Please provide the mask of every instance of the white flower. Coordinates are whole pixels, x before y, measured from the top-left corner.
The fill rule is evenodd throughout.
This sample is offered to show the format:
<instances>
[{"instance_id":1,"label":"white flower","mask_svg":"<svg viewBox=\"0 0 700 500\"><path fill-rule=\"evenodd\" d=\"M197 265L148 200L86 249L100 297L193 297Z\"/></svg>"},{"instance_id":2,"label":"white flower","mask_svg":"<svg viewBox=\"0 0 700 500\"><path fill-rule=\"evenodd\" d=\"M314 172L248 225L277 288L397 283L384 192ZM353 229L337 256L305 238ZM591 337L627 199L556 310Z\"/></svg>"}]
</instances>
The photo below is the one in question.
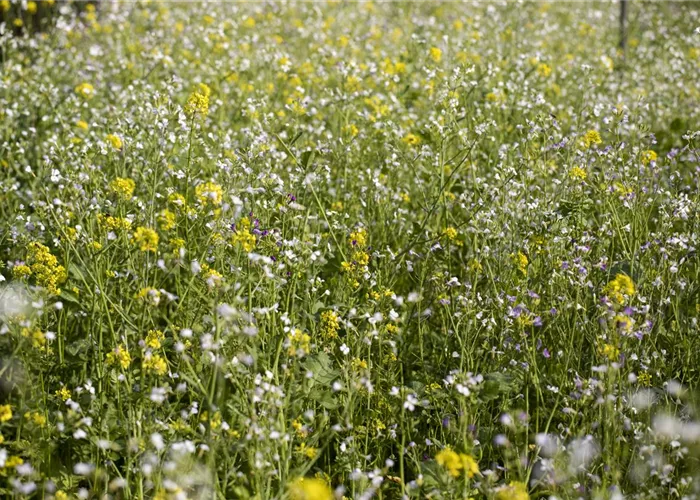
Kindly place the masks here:
<instances>
[{"instance_id":1,"label":"white flower","mask_svg":"<svg viewBox=\"0 0 700 500\"><path fill-rule=\"evenodd\" d=\"M94 465L87 463L80 462L75 464L73 469L76 475L85 476L90 475L95 469Z\"/></svg>"},{"instance_id":2,"label":"white flower","mask_svg":"<svg viewBox=\"0 0 700 500\"><path fill-rule=\"evenodd\" d=\"M415 410L415 406L420 403L419 402L416 397L412 394L408 394L406 400L403 405L404 408L409 410L411 412Z\"/></svg>"}]
</instances>

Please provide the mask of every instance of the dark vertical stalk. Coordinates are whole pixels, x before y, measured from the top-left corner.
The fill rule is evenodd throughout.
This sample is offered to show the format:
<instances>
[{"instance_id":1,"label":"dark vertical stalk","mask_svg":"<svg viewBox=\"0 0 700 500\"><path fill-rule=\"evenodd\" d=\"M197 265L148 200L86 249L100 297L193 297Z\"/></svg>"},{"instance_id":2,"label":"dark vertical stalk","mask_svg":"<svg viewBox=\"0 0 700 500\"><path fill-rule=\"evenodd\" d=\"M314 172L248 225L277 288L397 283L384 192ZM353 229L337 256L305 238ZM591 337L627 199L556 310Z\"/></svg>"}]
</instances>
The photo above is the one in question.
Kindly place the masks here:
<instances>
[{"instance_id":1,"label":"dark vertical stalk","mask_svg":"<svg viewBox=\"0 0 700 500\"><path fill-rule=\"evenodd\" d=\"M628 0L620 0L620 32L619 47L624 51L626 47L627 39L627 31L626 27L627 13L628 9L627 8Z\"/></svg>"}]
</instances>

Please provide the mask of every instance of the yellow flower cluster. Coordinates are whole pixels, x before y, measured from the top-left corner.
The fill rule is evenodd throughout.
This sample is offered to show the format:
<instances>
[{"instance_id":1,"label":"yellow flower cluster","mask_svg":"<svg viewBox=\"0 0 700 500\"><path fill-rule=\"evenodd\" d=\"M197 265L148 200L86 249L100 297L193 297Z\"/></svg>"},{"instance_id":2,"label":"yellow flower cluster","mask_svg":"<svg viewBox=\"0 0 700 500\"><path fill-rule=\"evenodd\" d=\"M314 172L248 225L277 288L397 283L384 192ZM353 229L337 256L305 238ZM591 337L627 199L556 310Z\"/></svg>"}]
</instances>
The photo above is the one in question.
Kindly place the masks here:
<instances>
[{"instance_id":1,"label":"yellow flower cluster","mask_svg":"<svg viewBox=\"0 0 700 500\"><path fill-rule=\"evenodd\" d=\"M24 415L25 419L33 424L38 427L45 427L47 419L44 415L38 412L26 412Z\"/></svg>"},{"instance_id":2,"label":"yellow flower cluster","mask_svg":"<svg viewBox=\"0 0 700 500\"><path fill-rule=\"evenodd\" d=\"M440 451L435 457L436 462L441 466L445 468L451 476L456 478L460 476L463 471L467 478L471 478L480 473L479 471L478 465L472 456L462 453L459 454L448 447Z\"/></svg>"},{"instance_id":3,"label":"yellow flower cluster","mask_svg":"<svg viewBox=\"0 0 700 500\"><path fill-rule=\"evenodd\" d=\"M223 195L223 191L220 185L213 182L205 182L207 183L200 184L196 187L195 191L197 198L202 205L206 206L208 205L217 206L221 204Z\"/></svg>"},{"instance_id":4,"label":"yellow flower cluster","mask_svg":"<svg viewBox=\"0 0 700 500\"><path fill-rule=\"evenodd\" d=\"M26 327L21 330L21 335L26 338L30 338L32 342L32 347L39 349L44 349L46 346L46 337L44 333L40 329L36 328L31 329Z\"/></svg>"},{"instance_id":5,"label":"yellow flower cluster","mask_svg":"<svg viewBox=\"0 0 700 500\"><path fill-rule=\"evenodd\" d=\"M131 362L131 356L128 350L123 346L125 345L121 344L116 348L107 354L106 359L106 363L111 366L119 365L123 369L128 368Z\"/></svg>"},{"instance_id":6,"label":"yellow flower cluster","mask_svg":"<svg viewBox=\"0 0 700 500\"><path fill-rule=\"evenodd\" d=\"M515 254L511 254L511 258L514 263L517 267L520 272L525 276L527 276L528 270L527 268L529 264L529 260L527 256L521 251L519 251Z\"/></svg>"},{"instance_id":7,"label":"yellow flower cluster","mask_svg":"<svg viewBox=\"0 0 700 500\"><path fill-rule=\"evenodd\" d=\"M88 83L84 82L75 87L75 91L77 94L86 99L91 99L94 95L94 87Z\"/></svg>"},{"instance_id":8,"label":"yellow flower cluster","mask_svg":"<svg viewBox=\"0 0 700 500\"><path fill-rule=\"evenodd\" d=\"M548 65L544 63L539 63L537 66L536 70L539 75L545 78L550 76L552 71L552 68Z\"/></svg>"},{"instance_id":9,"label":"yellow flower cluster","mask_svg":"<svg viewBox=\"0 0 700 500\"><path fill-rule=\"evenodd\" d=\"M625 274L620 273L604 287L604 291L612 300L618 304L623 305L626 301L626 299L635 295L636 291L634 283L630 277Z\"/></svg>"},{"instance_id":10,"label":"yellow flower cluster","mask_svg":"<svg viewBox=\"0 0 700 500\"><path fill-rule=\"evenodd\" d=\"M338 338L338 331L340 328L339 319L337 315L334 311L329 311L322 312L321 317L321 325L320 330L322 335L324 339L330 340Z\"/></svg>"},{"instance_id":11,"label":"yellow flower cluster","mask_svg":"<svg viewBox=\"0 0 700 500\"><path fill-rule=\"evenodd\" d=\"M176 215L168 209L164 209L159 213L158 218L159 227L164 231L168 231L176 226Z\"/></svg>"},{"instance_id":12,"label":"yellow flower cluster","mask_svg":"<svg viewBox=\"0 0 700 500\"><path fill-rule=\"evenodd\" d=\"M162 346L162 342L165 338L163 332L159 330L149 330L145 342L147 347L154 349L158 349Z\"/></svg>"},{"instance_id":13,"label":"yellow flower cluster","mask_svg":"<svg viewBox=\"0 0 700 500\"><path fill-rule=\"evenodd\" d=\"M66 280L67 276L65 268L58 264L57 258L51 254L47 247L37 242L33 242L29 244L29 249L27 259L30 270L36 281L36 284L45 288L50 293L54 295L59 295L60 293L58 286Z\"/></svg>"},{"instance_id":14,"label":"yellow flower cluster","mask_svg":"<svg viewBox=\"0 0 700 500\"><path fill-rule=\"evenodd\" d=\"M619 356L619 349L611 344L606 343L598 349L599 354L607 359L612 362L618 360Z\"/></svg>"},{"instance_id":15,"label":"yellow flower cluster","mask_svg":"<svg viewBox=\"0 0 700 500\"><path fill-rule=\"evenodd\" d=\"M442 56L442 51L440 48L436 47L431 47L429 51L429 53L431 60L437 63L441 62Z\"/></svg>"},{"instance_id":16,"label":"yellow flower cluster","mask_svg":"<svg viewBox=\"0 0 700 500\"><path fill-rule=\"evenodd\" d=\"M135 188L135 183L132 179L128 178L117 178L110 182L109 186L110 190L123 200L127 201L131 199L133 195Z\"/></svg>"},{"instance_id":17,"label":"yellow flower cluster","mask_svg":"<svg viewBox=\"0 0 700 500\"><path fill-rule=\"evenodd\" d=\"M402 142L410 146L414 146L420 144L421 140L418 136L412 133L408 133L402 138Z\"/></svg>"},{"instance_id":18,"label":"yellow flower cluster","mask_svg":"<svg viewBox=\"0 0 700 500\"><path fill-rule=\"evenodd\" d=\"M332 491L324 479L314 478L298 478L289 486L289 496L290 500L333 500L334 496Z\"/></svg>"},{"instance_id":19,"label":"yellow flower cluster","mask_svg":"<svg viewBox=\"0 0 700 500\"><path fill-rule=\"evenodd\" d=\"M20 457L14 455L7 458L4 465L4 469L12 469L20 465L24 464L24 460Z\"/></svg>"},{"instance_id":20,"label":"yellow flower cluster","mask_svg":"<svg viewBox=\"0 0 700 500\"><path fill-rule=\"evenodd\" d=\"M140 290L136 296L136 298L148 304L156 306L159 304L161 297L161 292L158 290L151 287L145 287Z\"/></svg>"},{"instance_id":21,"label":"yellow flower cluster","mask_svg":"<svg viewBox=\"0 0 700 500\"><path fill-rule=\"evenodd\" d=\"M19 280L27 278L31 276L31 268L25 264L17 264L12 269L12 273L14 278Z\"/></svg>"},{"instance_id":22,"label":"yellow flower cluster","mask_svg":"<svg viewBox=\"0 0 700 500\"><path fill-rule=\"evenodd\" d=\"M641 161L643 165L648 165L652 162L656 161L658 156L656 152L652 150L646 150L641 153Z\"/></svg>"},{"instance_id":23,"label":"yellow flower cluster","mask_svg":"<svg viewBox=\"0 0 700 500\"><path fill-rule=\"evenodd\" d=\"M586 170L580 167L576 166L569 170L569 177L572 179L582 181L586 180L588 174L587 174Z\"/></svg>"},{"instance_id":24,"label":"yellow flower cluster","mask_svg":"<svg viewBox=\"0 0 700 500\"><path fill-rule=\"evenodd\" d=\"M232 242L233 246L240 245L245 252L250 252L256 247L256 236L250 233L251 223L248 217L243 217L239 222L236 228L236 230L232 237Z\"/></svg>"},{"instance_id":25,"label":"yellow flower cluster","mask_svg":"<svg viewBox=\"0 0 700 500\"><path fill-rule=\"evenodd\" d=\"M110 142L110 143L114 149L119 150L122 148L123 143L121 139L121 138L116 135L112 134L110 134L106 136L106 140Z\"/></svg>"},{"instance_id":26,"label":"yellow flower cluster","mask_svg":"<svg viewBox=\"0 0 700 500\"><path fill-rule=\"evenodd\" d=\"M143 369L147 372L151 372L157 375L161 376L165 374L167 370L167 364L164 358L157 354L152 354L144 358L142 365Z\"/></svg>"},{"instance_id":27,"label":"yellow flower cluster","mask_svg":"<svg viewBox=\"0 0 700 500\"><path fill-rule=\"evenodd\" d=\"M152 229L145 227L138 227L132 237L135 244L137 244L142 252L156 252L158 247L159 237L157 233Z\"/></svg>"},{"instance_id":28,"label":"yellow flower cluster","mask_svg":"<svg viewBox=\"0 0 700 500\"><path fill-rule=\"evenodd\" d=\"M70 390L65 386L63 386L63 387L55 392L55 395L61 399L62 401L66 401L71 398L72 394Z\"/></svg>"},{"instance_id":29,"label":"yellow flower cluster","mask_svg":"<svg viewBox=\"0 0 700 500\"><path fill-rule=\"evenodd\" d=\"M457 229L452 226L448 227L442 232L442 236L454 244L458 246L462 246L463 242L459 239L459 233Z\"/></svg>"},{"instance_id":30,"label":"yellow flower cluster","mask_svg":"<svg viewBox=\"0 0 700 500\"><path fill-rule=\"evenodd\" d=\"M8 421L11 420L13 415L12 410L10 405L0 405L0 423L3 423Z\"/></svg>"},{"instance_id":31,"label":"yellow flower cluster","mask_svg":"<svg viewBox=\"0 0 700 500\"><path fill-rule=\"evenodd\" d=\"M307 334L298 329L294 329L287 337L288 345L288 354L291 356L302 356L310 352L310 347L311 337Z\"/></svg>"},{"instance_id":32,"label":"yellow flower cluster","mask_svg":"<svg viewBox=\"0 0 700 500\"><path fill-rule=\"evenodd\" d=\"M343 261L341 264L341 270L346 273L353 287L359 287L359 280L365 272L369 262L369 255L364 249L367 243L367 234L365 228L359 228L349 234L349 244L354 250L351 256L351 262Z\"/></svg>"},{"instance_id":33,"label":"yellow flower cluster","mask_svg":"<svg viewBox=\"0 0 700 500\"><path fill-rule=\"evenodd\" d=\"M500 487L496 495L496 500L529 500L529 496L527 486L521 482L515 481L510 483L506 486Z\"/></svg>"},{"instance_id":34,"label":"yellow flower cluster","mask_svg":"<svg viewBox=\"0 0 700 500\"><path fill-rule=\"evenodd\" d=\"M115 217L110 215L98 214L97 218L98 220L98 224L104 227L109 231L113 231L120 230L125 231L130 229L132 224L130 220L122 217Z\"/></svg>"},{"instance_id":35,"label":"yellow flower cluster","mask_svg":"<svg viewBox=\"0 0 700 500\"><path fill-rule=\"evenodd\" d=\"M211 90L205 83L200 83L197 89L190 94L185 109L186 113L192 117L199 116L201 119L207 116L209 109L209 99L211 94Z\"/></svg>"},{"instance_id":36,"label":"yellow flower cluster","mask_svg":"<svg viewBox=\"0 0 700 500\"><path fill-rule=\"evenodd\" d=\"M594 145L598 145L602 143L601 137L598 131L594 130L590 130L586 132L583 138L583 144L585 148L589 148Z\"/></svg>"}]
</instances>

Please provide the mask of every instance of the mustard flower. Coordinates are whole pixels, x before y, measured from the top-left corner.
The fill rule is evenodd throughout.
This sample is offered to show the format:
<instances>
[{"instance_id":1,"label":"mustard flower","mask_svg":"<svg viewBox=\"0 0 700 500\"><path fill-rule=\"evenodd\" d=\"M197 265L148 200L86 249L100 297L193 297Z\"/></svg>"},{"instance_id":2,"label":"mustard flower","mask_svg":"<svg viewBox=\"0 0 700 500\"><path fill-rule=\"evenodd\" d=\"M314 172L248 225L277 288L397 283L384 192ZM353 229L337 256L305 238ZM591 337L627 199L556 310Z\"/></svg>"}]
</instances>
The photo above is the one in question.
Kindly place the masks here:
<instances>
[{"instance_id":1,"label":"mustard flower","mask_svg":"<svg viewBox=\"0 0 700 500\"><path fill-rule=\"evenodd\" d=\"M157 233L152 229L142 226L137 228L132 237L133 241L137 244L142 252L156 252L158 247L159 237Z\"/></svg>"},{"instance_id":2,"label":"mustard flower","mask_svg":"<svg viewBox=\"0 0 700 500\"><path fill-rule=\"evenodd\" d=\"M132 179L128 178L117 178L110 182L109 186L110 190L123 200L129 200L132 198L135 187L135 183Z\"/></svg>"},{"instance_id":3,"label":"mustard flower","mask_svg":"<svg viewBox=\"0 0 700 500\"><path fill-rule=\"evenodd\" d=\"M86 82L84 82L75 87L75 91L77 94L86 99L89 99L93 97L95 92L93 86Z\"/></svg>"},{"instance_id":4,"label":"mustard flower","mask_svg":"<svg viewBox=\"0 0 700 500\"><path fill-rule=\"evenodd\" d=\"M298 478L289 486L289 496L290 500L333 500L334 496L332 491L328 485L324 480L317 478Z\"/></svg>"}]
</instances>

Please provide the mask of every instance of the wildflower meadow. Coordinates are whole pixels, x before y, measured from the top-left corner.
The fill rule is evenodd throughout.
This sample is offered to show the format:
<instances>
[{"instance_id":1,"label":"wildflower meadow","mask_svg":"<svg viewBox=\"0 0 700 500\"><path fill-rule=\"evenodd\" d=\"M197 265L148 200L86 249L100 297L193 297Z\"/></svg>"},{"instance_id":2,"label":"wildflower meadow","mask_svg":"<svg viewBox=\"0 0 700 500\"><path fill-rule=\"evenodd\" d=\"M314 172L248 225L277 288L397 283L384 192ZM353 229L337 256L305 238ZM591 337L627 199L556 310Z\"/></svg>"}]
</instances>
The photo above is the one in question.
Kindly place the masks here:
<instances>
[{"instance_id":1,"label":"wildflower meadow","mask_svg":"<svg viewBox=\"0 0 700 500\"><path fill-rule=\"evenodd\" d=\"M0 498L55 499L445 500L700 499L700 152L700 2L628 1L622 21L620 2L224 2L0 0Z\"/></svg>"}]
</instances>

